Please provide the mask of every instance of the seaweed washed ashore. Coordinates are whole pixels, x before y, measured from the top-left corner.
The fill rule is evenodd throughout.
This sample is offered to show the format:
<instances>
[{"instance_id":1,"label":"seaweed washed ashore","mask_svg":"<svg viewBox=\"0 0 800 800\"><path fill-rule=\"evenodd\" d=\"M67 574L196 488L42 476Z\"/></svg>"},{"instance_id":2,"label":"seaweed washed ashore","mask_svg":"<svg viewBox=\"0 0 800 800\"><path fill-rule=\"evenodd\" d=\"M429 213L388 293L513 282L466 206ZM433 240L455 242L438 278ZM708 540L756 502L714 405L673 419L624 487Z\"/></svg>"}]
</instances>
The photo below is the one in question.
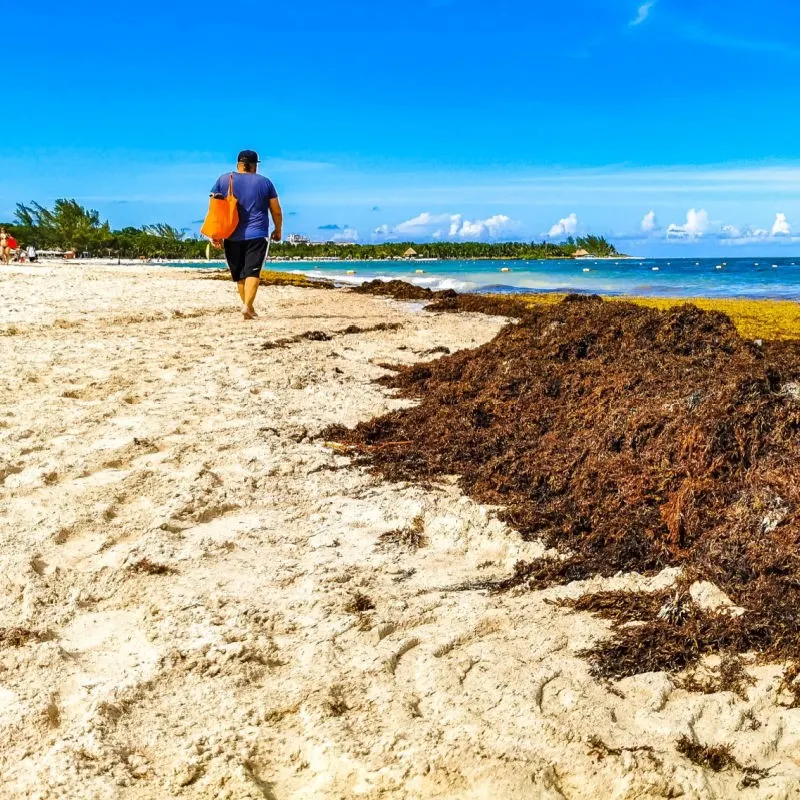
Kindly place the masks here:
<instances>
[{"instance_id":1,"label":"seaweed washed ashore","mask_svg":"<svg viewBox=\"0 0 800 800\"><path fill-rule=\"evenodd\" d=\"M419 403L349 429L335 425L322 435L349 445L356 459L390 480L430 480L457 474L463 492L482 503L501 506L500 516L527 538L540 538L559 555L517 565L512 574L464 588L537 588L623 571L655 572L668 566L682 569L675 589L656 595L603 593L587 596L572 604L615 621L612 636L587 651L595 675L617 678L653 670L677 671L696 667L705 654L723 654L722 688L743 689L742 653L770 662L788 662L783 685L790 703L799 704L800 597L800 342L749 342L742 339L728 316L685 306L663 311L592 297L570 296L556 305L525 307L511 300L505 313L520 318L485 345L429 363L400 368L381 382ZM467 296L438 297L428 310L456 310ZM701 602L699 588L722 594L715 603Z\"/></svg>"}]
</instances>

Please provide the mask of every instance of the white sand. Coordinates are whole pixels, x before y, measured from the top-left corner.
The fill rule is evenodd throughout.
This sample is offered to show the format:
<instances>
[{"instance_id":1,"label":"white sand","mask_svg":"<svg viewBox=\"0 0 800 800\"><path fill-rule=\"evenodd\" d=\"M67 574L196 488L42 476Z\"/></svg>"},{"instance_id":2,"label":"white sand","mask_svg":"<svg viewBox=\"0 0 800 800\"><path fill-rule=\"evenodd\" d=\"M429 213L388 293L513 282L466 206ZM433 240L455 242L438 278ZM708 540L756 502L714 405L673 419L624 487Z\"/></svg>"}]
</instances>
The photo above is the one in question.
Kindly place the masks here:
<instances>
[{"instance_id":1,"label":"white sand","mask_svg":"<svg viewBox=\"0 0 800 800\"><path fill-rule=\"evenodd\" d=\"M402 405L370 381L384 373L375 362L412 362L431 346L470 347L492 338L504 321L480 316L430 315L389 301L334 291L271 288L260 292L261 321L242 323L230 284L168 269L65 266L0 268L0 624L50 633L50 640L0 648L0 796L10 798L489 798L784 798L800 796L800 711L780 706L778 666L752 668L758 679L746 702L730 694L689 695L665 674L647 674L610 686L597 683L576 653L608 630L606 623L548 605L546 598L580 595L587 585L495 596L450 588L466 580L506 574L516 560L540 553L449 484L434 488L382 483L311 436L330 423L353 424ZM707 744L729 744L740 763L772 768L758 787L738 790L741 773L703 771L675 752L674 742L683 733ZM287 334L400 321L401 331L353 335L262 351L261 343ZM417 551L378 541L381 534L409 527L421 519L427 544ZM673 572L652 579L624 576L588 584L610 588L666 586ZM176 570L169 574L136 573L129 568L143 557ZM359 616L348 606L357 592L371 598L376 608ZM601 756L588 741L593 735L618 752Z\"/></svg>"}]
</instances>

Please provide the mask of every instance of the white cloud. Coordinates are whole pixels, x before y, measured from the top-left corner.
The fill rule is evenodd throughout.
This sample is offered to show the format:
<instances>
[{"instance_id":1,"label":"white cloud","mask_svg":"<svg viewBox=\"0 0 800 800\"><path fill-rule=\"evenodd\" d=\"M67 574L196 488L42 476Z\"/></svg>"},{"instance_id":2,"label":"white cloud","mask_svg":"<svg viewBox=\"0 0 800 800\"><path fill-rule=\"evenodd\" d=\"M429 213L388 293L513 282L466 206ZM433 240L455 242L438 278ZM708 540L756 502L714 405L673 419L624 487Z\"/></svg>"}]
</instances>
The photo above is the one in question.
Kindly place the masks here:
<instances>
[{"instance_id":1,"label":"white cloud","mask_svg":"<svg viewBox=\"0 0 800 800\"><path fill-rule=\"evenodd\" d=\"M741 240L764 239L769 237L770 233L768 230L759 228L751 228L749 225L742 228L732 225L722 225L722 238L728 239Z\"/></svg>"},{"instance_id":2,"label":"white cloud","mask_svg":"<svg viewBox=\"0 0 800 800\"><path fill-rule=\"evenodd\" d=\"M578 219L576 213L571 213L568 217L560 219L559 222L552 226L548 234L548 238L557 238L572 235L577 231L578 225Z\"/></svg>"},{"instance_id":3,"label":"white cloud","mask_svg":"<svg viewBox=\"0 0 800 800\"><path fill-rule=\"evenodd\" d=\"M656 4L656 0L650 0L642 4L637 11L637 17L628 24L631 26L636 26L640 25L648 18L651 11Z\"/></svg>"},{"instance_id":4,"label":"white cloud","mask_svg":"<svg viewBox=\"0 0 800 800\"><path fill-rule=\"evenodd\" d=\"M358 241L359 237L358 230L351 228L345 228L342 230L337 232L331 237L331 241L342 242L353 242Z\"/></svg>"},{"instance_id":5,"label":"white cloud","mask_svg":"<svg viewBox=\"0 0 800 800\"><path fill-rule=\"evenodd\" d=\"M785 214L780 212L776 214L776 218L771 231L772 236L791 236L791 226Z\"/></svg>"},{"instance_id":6,"label":"white cloud","mask_svg":"<svg viewBox=\"0 0 800 800\"><path fill-rule=\"evenodd\" d=\"M762 228L752 228L748 226L740 227L733 225L722 225L720 238L730 243L745 243L761 240L778 238L787 241L793 241L798 237L793 237L790 223L786 214L778 212L770 230Z\"/></svg>"},{"instance_id":7,"label":"white cloud","mask_svg":"<svg viewBox=\"0 0 800 800\"><path fill-rule=\"evenodd\" d=\"M739 227L732 225L723 225L721 229L722 238L737 239L742 238L743 232Z\"/></svg>"},{"instance_id":8,"label":"white cloud","mask_svg":"<svg viewBox=\"0 0 800 800\"><path fill-rule=\"evenodd\" d=\"M682 225L672 223L667 227L667 238L688 238L693 239L702 237L709 230L709 220L708 213L704 210L700 210L690 209L687 213L686 223Z\"/></svg>"},{"instance_id":9,"label":"white cloud","mask_svg":"<svg viewBox=\"0 0 800 800\"><path fill-rule=\"evenodd\" d=\"M640 228L643 233L650 234L658 230L658 225L655 212L651 210L643 217Z\"/></svg>"},{"instance_id":10,"label":"white cloud","mask_svg":"<svg viewBox=\"0 0 800 800\"><path fill-rule=\"evenodd\" d=\"M397 238L401 236L412 236L422 238L440 239L445 238L467 240L474 240L496 238L513 230L516 225L507 215L497 214L482 220L467 220L460 213L448 214L434 214L424 212L395 226L383 225L373 230L373 237L384 239Z\"/></svg>"},{"instance_id":11,"label":"white cloud","mask_svg":"<svg viewBox=\"0 0 800 800\"><path fill-rule=\"evenodd\" d=\"M393 229L398 233L422 235L428 235L430 231L431 226L439 225L450 221L451 215L445 214L437 215L433 215L428 212L423 212L415 217L399 224Z\"/></svg>"},{"instance_id":12,"label":"white cloud","mask_svg":"<svg viewBox=\"0 0 800 800\"><path fill-rule=\"evenodd\" d=\"M483 220L463 220L460 214L451 216L450 238L473 239L495 238L514 227L512 221L507 215L498 214Z\"/></svg>"}]
</instances>

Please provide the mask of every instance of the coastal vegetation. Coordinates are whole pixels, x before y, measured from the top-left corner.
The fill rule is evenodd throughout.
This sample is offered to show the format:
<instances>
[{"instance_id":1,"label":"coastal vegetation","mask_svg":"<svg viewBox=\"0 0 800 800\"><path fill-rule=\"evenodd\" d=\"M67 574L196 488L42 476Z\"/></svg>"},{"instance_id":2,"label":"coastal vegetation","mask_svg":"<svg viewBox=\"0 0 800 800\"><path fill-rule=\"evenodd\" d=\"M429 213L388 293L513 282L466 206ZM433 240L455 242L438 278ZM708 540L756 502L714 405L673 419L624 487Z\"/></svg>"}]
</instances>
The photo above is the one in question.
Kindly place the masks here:
<instances>
[{"instance_id":1,"label":"coastal vegetation","mask_svg":"<svg viewBox=\"0 0 800 800\"><path fill-rule=\"evenodd\" d=\"M387 242L379 244L302 243L295 245L283 244L270 251L276 255L309 259L334 256L358 260L402 258L410 246L420 258L455 259L546 259L573 258L580 250L596 257L612 257L619 254L613 244L601 236L569 237L562 243L544 242L467 242L439 241L423 243L403 242Z\"/></svg>"},{"instance_id":2,"label":"coastal vegetation","mask_svg":"<svg viewBox=\"0 0 800 800\"><path fill-rule=\"evenodd\" d=\"M98 211L86 208L73 199L58 199L51 209L39 203L18 204L13 220L4 225L24 246L33 245L39 249L69 251L96 257L157 258L180 260L204 258L208 241L195 233L163 223L113 230L107 221L102 220ZM389 242L377 244L362 244L337 242L281 243L271 245L271 256L285 258L334 258L362 260L400 258L412 247L420 258L461 259L493 258L521 259L570 258L580 251L599 257L618 255L615 247L601 236L568 237L563 243L541 242L461 242L443 241L423 243L406 242Z\"/></svg>"},{"instance_id":3,"label":"coastal vegetation","mask_svg":"<svg viewBox=\"0 0 800 800\"><path fill-rule=\"evenodd\" d=\"M112 230L107 220L102 222L98 211L85 208L73 199L58 199L51 209L35 202L28 205L17 204L14 220L4 226L25 246L31 245L41 250L73 251L79 255L86 254L90 256L138 258L204 258L206 241L189 237L188 232L163 223Z\"/></svg>"}]
</instances>

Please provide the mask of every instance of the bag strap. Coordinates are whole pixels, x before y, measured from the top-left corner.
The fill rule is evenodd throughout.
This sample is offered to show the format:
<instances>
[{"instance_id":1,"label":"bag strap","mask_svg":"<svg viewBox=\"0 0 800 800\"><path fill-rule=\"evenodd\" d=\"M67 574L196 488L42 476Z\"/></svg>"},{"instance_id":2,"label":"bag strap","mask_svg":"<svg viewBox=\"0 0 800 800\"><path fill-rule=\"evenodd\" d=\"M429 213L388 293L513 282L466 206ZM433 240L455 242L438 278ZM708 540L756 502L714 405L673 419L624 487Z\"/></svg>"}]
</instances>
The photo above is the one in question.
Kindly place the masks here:
<instances>
[{"instance_id":1,"label":"bag strap","mask_svg":"<svg viewBox=\"0 0 800 800\"><path fill-rule=\"evenodd\" d=\"M231 172L229 177L229 181L228 196L229 197L233 196L233 172Z\"/></svg>"}]
</instances>

